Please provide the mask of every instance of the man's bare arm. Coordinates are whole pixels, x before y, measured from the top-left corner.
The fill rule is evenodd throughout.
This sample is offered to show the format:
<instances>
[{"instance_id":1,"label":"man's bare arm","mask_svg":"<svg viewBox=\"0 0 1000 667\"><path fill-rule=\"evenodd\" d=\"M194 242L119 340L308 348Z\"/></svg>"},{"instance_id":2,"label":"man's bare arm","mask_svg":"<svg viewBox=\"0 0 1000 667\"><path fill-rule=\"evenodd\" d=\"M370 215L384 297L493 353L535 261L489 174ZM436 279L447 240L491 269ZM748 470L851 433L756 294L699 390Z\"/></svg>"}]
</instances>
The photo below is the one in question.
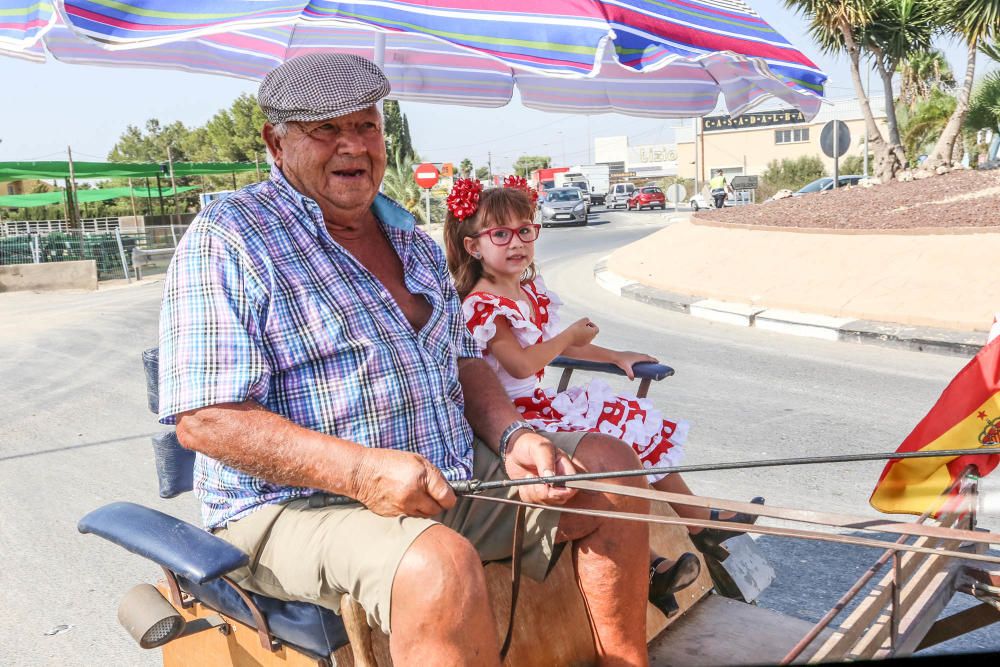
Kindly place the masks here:
<instances>
[{"instance_id":1,"label":"man's bare arm","mask_svg":"<svg viewBox=\"0 0 1000 667\"><path fill-rule=\"evenodd\" d=\"M500 437L505 429L514 421L523 419L522 415L518 412L495 374L483 360L465 358L458 361L459 377L465 399L465 416L476 434L493 450L497 451ZM518 432L508 445L506 472L512 479L555 474L569 474L576 472L569 458L542 435L525 430ZM548 504L563 504L576 493L570 489L540 485L519 486L519 494L524 501Z\"/></svg>"},{"instance_id":2,"label":"man's bare arm","mask_svg":"<svg viewBox=\"0 0 1000 667\"><path fill-rule=\"evenodd\" d=\"M465 416L477 436L496 452L502 432L514 421L522 418L514 406L493 370L482 359L464 358L458 360L459 377L465 401Z\"/></svg>"},{"instance_id":3,"label":"man's bare arm","mask_svg":"<svg viewBox=\"0 0 1000 667\"><path fill-rule=\"evenodd\" d=\"M368 448L340 438L319 433L299 426L251 401L241 403L219 404L182 413L177 418L177 436L182 446L202 453L227 465L275 484L308 487L358 499L375 512L384 515L432 516L454 504L454 495L438 469L418 455L390 449Z\"/></svg>"}]
</instances>

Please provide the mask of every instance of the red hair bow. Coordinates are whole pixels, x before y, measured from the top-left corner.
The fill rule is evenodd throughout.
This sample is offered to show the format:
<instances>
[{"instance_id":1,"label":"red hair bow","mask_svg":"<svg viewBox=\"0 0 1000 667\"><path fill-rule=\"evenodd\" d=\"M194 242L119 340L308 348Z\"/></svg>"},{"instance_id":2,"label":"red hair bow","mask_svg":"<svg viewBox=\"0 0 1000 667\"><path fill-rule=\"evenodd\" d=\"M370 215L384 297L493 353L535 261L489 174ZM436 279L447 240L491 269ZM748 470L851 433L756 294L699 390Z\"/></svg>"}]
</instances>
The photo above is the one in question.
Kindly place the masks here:
<instances>
[{"instance_id":1,"label":"red hair bow","mask_svg":"<svg viewBox=\"0 0 1000 667\"><path fill-rule=\"evenodd\" d=\"M513 175L504 178L503 185L506 188L514 188L523 190L531 196L533 205L537 203L538 195L537 191L529 186L526 178L519 176Z\"/></svg>"},{"instance_id":2,"label":"red hair bow","mask_svg":"<svg viewBox=\"0 0 1000 667\"><path fill-rule=\"evenodd\" d=\"M457 220L462 221L475 214L478 208L479 198L483 188L478 180L470 178L459 178L454 181L453 187L447 198L447 208Z\"/></svg>"}]
</instances>

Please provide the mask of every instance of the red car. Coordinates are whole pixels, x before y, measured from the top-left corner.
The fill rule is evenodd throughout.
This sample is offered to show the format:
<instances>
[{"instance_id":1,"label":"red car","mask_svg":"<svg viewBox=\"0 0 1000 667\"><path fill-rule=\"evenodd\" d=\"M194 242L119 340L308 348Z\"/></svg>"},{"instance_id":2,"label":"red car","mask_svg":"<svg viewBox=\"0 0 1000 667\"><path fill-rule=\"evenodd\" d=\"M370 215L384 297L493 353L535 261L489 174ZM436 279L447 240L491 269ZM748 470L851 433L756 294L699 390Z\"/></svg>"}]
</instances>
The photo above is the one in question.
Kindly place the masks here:
<instances>
[{"instance_id":1,"label":"red car","mask_svg":"<svg viewBox=\"0 0 1000 667\"><path fill-rule=\"evenodd\" d=\"M628 210L641 209L645 207L665 209L665 196L663 192L659 187L651 186L647 186L635 190L627 201L626 206Z\"/></svg>"}]
</instances>

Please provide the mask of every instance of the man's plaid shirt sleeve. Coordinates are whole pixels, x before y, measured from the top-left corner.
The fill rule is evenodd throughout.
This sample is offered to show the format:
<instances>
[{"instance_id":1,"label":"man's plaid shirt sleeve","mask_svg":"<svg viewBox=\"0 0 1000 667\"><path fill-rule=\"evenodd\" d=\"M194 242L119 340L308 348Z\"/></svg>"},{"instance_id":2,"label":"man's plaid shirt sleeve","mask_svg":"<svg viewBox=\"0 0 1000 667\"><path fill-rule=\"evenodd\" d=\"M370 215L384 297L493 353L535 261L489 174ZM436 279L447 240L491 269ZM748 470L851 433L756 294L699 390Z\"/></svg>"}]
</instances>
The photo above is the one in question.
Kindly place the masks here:
<instances>
[{"instance_id":1,"label":"man's plaid shirt sleeve","mask_svg":"<svg viewBox=\"0 0 1000 667\"><path fill-rule=\"evenodd\" d=\"M224 233L202 226L185 234L177 250L165 284L160 319L160 421L166 424L175 423L175 415L186 411L217 404L240 402L250 399L265 402L268 390L270 371L262 346L262 335L266 313L266 296L259 273L235 239L225 238Z\"/></svg>"}]
</instances>

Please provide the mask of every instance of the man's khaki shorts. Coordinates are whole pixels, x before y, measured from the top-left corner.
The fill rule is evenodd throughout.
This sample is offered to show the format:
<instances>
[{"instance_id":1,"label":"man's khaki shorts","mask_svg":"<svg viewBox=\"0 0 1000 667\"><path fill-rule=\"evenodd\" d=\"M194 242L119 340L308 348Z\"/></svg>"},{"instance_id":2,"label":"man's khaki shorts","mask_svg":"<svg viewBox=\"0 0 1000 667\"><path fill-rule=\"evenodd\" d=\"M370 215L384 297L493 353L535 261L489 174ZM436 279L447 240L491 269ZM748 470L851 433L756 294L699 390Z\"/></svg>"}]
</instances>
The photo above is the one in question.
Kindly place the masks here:
<instances>
[{"instance_id":1,"label":"man's khaki shorts","mask_svg":"<svg viewBox=\"0 0 1000 667\"><path fill-rule=\"evenodd\" d=\"M242 587L276 599L309 601L339 613L341 596L346 593L365 607L369 624L389 633L392 584L398 566L409 547L424 530L440 523L465 536L475 547L484 561L502 560L511 557L515 507L461 496L453 508L433 519L406 517L384 518L359 505L317 508L310 508L305 498L286 503L265 505L248 516L217 530L215 534L241 549L251 557L249 565L229 575ZM541 582L560 553L555 544L559 512L527 509L522 567L525 574ZM474 477L483 481L507 478L497 456L477 438L474 443ZM555 445L571 456L585 433L546 433ZM517 488L510 488L507 497L517 497Z\"/></svg>"}]
</instances>

